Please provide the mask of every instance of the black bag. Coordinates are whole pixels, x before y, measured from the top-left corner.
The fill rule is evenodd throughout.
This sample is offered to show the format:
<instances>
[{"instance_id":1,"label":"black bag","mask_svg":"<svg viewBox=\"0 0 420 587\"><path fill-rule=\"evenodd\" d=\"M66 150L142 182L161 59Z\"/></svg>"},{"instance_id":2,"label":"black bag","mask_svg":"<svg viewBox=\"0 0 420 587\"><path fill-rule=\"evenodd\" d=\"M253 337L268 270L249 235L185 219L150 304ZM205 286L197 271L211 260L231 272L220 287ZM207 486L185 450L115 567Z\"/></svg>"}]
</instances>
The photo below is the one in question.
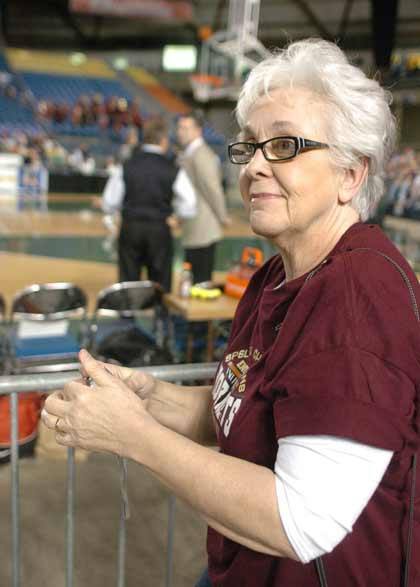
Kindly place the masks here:
<instances>
[{"instance_id":1,"label":"black bag","mask_svg":"<svg viewBox=\"0 0 420 587\"><path fill-rule=\"evenodd\" d=\"M154 365L172 364L173 360L171 354L167 349L159 347L150 337L137 327L134 326L129 328L108 334L100 342L95 353L102 361L115 361L124 366L135 367Z\"/></svg>"}]
</instances>

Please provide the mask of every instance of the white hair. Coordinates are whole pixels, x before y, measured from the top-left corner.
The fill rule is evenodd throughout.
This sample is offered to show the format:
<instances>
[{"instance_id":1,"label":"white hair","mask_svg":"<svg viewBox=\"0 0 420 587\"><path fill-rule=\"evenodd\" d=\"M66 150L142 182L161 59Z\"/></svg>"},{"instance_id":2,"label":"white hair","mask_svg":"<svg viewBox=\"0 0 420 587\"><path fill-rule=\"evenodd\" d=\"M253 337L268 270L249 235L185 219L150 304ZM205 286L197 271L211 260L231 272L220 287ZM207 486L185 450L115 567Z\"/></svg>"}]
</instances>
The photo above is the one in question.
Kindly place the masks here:
<instances>
[{"instance_id":1,"label":"white hair","mask_svg":"<svg viewBox=\"0 0 420 587\"><path fill-rule=\"evenodd\" d=\"M237 119L241 129L245 126L250 111L260 97L265 96L278 89L304 88L311 91L325 107L327 139L330 145L330 152L333 163L340 169L352 169L365 157L368 161L368 173L364 183L352 204L359 214L362 220L366 220L375 208L383 192L384 182L384 168L394 148L396 133L395 119L389 107L392 100L391 94L382 88L376 80L368 78L361 69L352 65L341 49L333 43L319 39L308 39L292 43L284 49L275 51L271 56L260 63L251 71L240 93L236 110Z\"/></svg>"}]
</instances>

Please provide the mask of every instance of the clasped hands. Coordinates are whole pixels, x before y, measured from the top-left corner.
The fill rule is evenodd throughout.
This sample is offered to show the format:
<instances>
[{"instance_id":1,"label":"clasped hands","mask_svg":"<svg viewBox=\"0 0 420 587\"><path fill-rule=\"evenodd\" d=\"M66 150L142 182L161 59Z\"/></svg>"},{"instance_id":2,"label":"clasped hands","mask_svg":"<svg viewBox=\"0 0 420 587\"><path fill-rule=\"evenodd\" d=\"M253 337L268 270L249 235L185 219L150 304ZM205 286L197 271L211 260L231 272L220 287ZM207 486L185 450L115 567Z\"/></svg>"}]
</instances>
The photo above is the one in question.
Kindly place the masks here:
<instances>
[{"instance_id":1,"label":"clasped hands","mask_svg":"<svg viewBox=\"0 0 420 587\"><path fill-rule=\"evenodd\" d=\"M47 427L55 431L57 443L65 446L81 448L92 451L111 452L125 457L129 457L130 447L134 440L140 441L139 435L155 422L147 410L147 399L157 384L157 380L152 376L126 368L102 363L96 360L85 350L81 350L79 354L82 378L65 384L63 389L48 396L41 414L42 420ZM90 388L85 382L89 377L93 384Z\"/></svg>"}]
</instances>

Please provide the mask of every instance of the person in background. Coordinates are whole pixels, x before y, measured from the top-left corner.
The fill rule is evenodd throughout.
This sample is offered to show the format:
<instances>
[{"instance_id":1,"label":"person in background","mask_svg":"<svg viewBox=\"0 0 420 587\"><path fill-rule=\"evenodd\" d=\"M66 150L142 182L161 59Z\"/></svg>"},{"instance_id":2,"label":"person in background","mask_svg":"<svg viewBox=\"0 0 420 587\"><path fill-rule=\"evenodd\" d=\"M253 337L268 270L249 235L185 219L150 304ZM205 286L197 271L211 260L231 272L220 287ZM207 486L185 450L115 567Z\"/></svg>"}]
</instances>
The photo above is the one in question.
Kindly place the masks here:
<instances>
[{"instance_id":1,"label":"person in background","mask_svg":"<svg viewBox=\"0 0 420 587\"><path fill-rule=\"evenodd\" d=\"M194 283L211 280L214 267L216 243L223 238L223 227L231 223L226 209L225 198L222 186L221 169L218 157L206 143L203 138L203 121L197 113L190 113L179 118L177 124L177 140L184 150L179 159L180 164L185 170L195 190L196 196L196 214L193 218L187 219L182 223L182 243L185 250L185 260L191 263Z\"/></svg>"},{"instance_id":2,"label":"person in background","mask_svg":"<svg viewBox=\"0 0 420 587\"><path fill-rule=\"evenodd\" d=\"M253 232L275 244L278 250L253 276L237 308L228 345L212 386L178 386L157 379L146 373L98 363L85 350L80 353L82 376L91 376L97 386L89 388L78 379L47 398L42 420L55 431L58 444L114 453L140 463L205 518L209 526L207 543L209 567L198 585L216 587L367 587L407 585L404 572L414 587L420 579L420 500L413 498L410 515L410 495L415 496L415 458L420 442L420 366L419 283L408 263L378 226L364 223L383 190L384 167L393 149L396 131L388 93L351 63L336 45L320 39L296 41L255 66L241 90L236 112L241 133L229 147L230 162L241 166L240 190ZM409 518L413 518L410 568L406 568ZM218 444L218 453L208 446Z\"/></svg>"},{"instance_id":3,"label":"person in background","mask_svg":"<svg viewBox=\"0 0 420 587\"><path fill-rule=\"evenodd\" d=\"M136 147L139 143L138 130L132 126L127 132L124 143L121 146L119 152L119 158L123 161L129 159L132 153Z\"/></svg>"},{"instance_id":4,"label":"person in background","mask_svg":"<svg viewBox=\"0 0 420 587\"><path fill-rule=\"evenodd\" d=\"M104 240L102 245L105 250L116 256L115 250L115 244L118 236L120 220L120 210L124 193L123 172L123 167L121 162L116 157L110 156L106 162L106 172L108 176L102 195L93 199L92 204L93 208L101 209L103 213L102 221L108 232L107 236Z\"/></svg>"},{"instance_id":5,"label":"person in background","mask_svg":"<svg viewBox=\"0 0 420 587\"><path fill-rule=\"evenodd\" d=\"M171 290L173 250L173 239L170 227L172 212L173 185L177 174L177 168L166 156L169 144L168 126L164 119L160 117L147 121L144 126L144 142L141 147L134 150L131 157L123 164L123 175L124 195L122 199L121 210L122 219L118 241L119 269L119 281L135 281L139 279L141 267L146 267L149 279L160 283L167 292Z\"/></svg>"},{"instance_id":6,"label":"person in background","mask_svg":"<svg viewBox=\"0 0 420 587\"><path fill-rule=\"evenodd\" d=\"M87 145L81 144L69 153L67 160L69 167L76 171L80 171L80 167L84 159L84 155L87 151Z\"/></svg>"},{"instance_id":7,"label":"person in background","mask_svg":"<svg viewBox=\"0 0 420 587\"><path fill-rule=\"evenodd\" d=\"M141 103L139 98L135 97L129 104L129 120L130 124L135 126L139 130L141 130L143 125L143 118L141 114Z\"/></svg>"},{"instance_id":8,"label":"person in background","mask_svg":"<svg viewBox=\"0 0 420 587\"><path fill-rule=\"evenodd\" d=\"M79 170L81 174L89 176L94 174L95 173L96 163L94 158L91 154L90 155L88 150L84 150L86 151L82 151L82 154L83 158L79 166Z\"/></svg>"}]
</instances>

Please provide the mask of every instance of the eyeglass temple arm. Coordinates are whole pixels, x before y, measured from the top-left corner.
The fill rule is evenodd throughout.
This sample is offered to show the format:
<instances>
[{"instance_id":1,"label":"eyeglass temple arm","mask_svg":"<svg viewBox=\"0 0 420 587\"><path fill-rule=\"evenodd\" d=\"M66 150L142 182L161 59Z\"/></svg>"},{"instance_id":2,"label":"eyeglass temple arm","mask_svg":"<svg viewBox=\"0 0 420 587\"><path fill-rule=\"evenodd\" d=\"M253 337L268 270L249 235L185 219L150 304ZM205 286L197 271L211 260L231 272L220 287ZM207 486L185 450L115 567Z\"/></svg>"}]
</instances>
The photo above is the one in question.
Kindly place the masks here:
<instances>
[{"instance_id":1,"label":"eyeglass temple arm","mask_svg":"<svg viewBox=\"0 0 420 587\"><path fill-rule=\"evenodd\" d=\"M328 147L328 144L315 141L307 139L299 138L298 141L298 151L300 152L307 149L319 149Z\"/></svg>"}]
</instances>

